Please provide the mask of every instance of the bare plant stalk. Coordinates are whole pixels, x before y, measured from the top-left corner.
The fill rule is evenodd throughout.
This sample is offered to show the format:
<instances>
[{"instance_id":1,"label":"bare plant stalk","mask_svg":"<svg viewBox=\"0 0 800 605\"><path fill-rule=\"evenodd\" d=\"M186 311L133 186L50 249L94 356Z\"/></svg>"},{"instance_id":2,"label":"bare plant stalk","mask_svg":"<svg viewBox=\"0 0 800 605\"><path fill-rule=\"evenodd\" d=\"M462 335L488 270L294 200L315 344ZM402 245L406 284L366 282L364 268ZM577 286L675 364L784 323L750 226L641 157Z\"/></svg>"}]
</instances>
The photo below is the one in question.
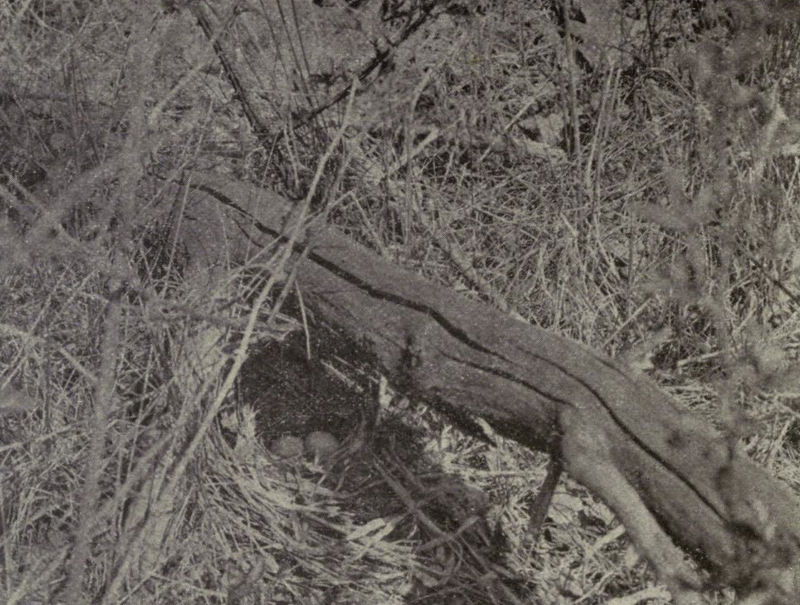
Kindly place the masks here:
<instances>
[{"instance_id":1,"label":"bare plant stalk","mask_svg":"<svg viewBox=\"0 0 800 605\"><path fill-rule=\"evenodd\" d=\"M101 363L99 380L95 388L94 414L90 428L90 444L79 510L80 517L74 550L70 562L67 582L64 594L65 603L77 604L85 602L82 593L82 582L86 566L90 556L90 546L97 507L100 497L99 488L100 478L105 466L105 444L108 426L109 413L113 399L116 377L116 365L120 348L120 329L122 318L122 306L120 300L121 290L113 294L107 307L101 351Z\"/></svg>"},{"instance_id":2,"label":"bare plant stalk","mask_svg":"<svg viewBox=\"0 0 800 605\"><path fill-rule=\"evenodd\" d=\"M567 68L569 98L570 104L570 117L572 122L573 140L573 149L575 156L578 161L578 166L580 169L580 158L581 154L580 141L577 95L575 83L575 76L573 51L573 47L571 38L570 17L569 19L571 0L564 0L563 4L564 18L564 36L566 56L564 63Z\"/></svg>"}]
</instances>

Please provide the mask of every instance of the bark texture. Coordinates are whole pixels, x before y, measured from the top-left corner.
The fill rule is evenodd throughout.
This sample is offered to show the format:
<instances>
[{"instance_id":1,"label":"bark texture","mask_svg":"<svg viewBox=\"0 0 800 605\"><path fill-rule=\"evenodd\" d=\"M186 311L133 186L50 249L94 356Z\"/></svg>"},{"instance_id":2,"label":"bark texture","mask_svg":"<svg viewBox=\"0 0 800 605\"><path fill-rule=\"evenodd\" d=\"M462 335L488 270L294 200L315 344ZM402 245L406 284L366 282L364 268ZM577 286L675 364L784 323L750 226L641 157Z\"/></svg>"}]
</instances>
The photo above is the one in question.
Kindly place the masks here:
<instances>
[{"instance_id":1,"label":"bark texture","mask_svg":"<svg viewBox=\"0 0 800 605\"><path fill-rule=\"evenodd\" d=\"M315 319L347 338L374 361L397 387L459 414L483 417L501 433L531 447L559 455L566 471L593 491L614 510L639 548L678 597L697 586L697 577L675 542L724 583L746 589L767 588L788 601L800 595L797 573L800 544L800 508L794 494L764 470L730 450L725 440L702 419L679 409L653 383L587 347L512 318L489 306L469 299L388 262L327 225L310 226L294 245L299 258L295 283ZM182 236L192 261L210 271L223 260L241 261L285 238L292 229L292 207L284 198L255 186L215 174L193 174L183 186L189 190L188 216Z\"/></svg>"}]
</instances>

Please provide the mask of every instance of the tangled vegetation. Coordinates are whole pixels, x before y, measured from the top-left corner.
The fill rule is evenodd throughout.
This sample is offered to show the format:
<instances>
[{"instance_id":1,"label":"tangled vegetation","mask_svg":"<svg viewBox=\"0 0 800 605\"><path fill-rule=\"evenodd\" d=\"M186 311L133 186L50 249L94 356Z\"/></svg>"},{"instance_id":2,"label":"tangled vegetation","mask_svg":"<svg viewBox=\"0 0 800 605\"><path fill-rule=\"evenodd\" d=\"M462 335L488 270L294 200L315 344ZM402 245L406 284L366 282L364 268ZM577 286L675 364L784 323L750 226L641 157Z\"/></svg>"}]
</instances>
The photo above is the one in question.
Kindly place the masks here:
<instances>
[{"instance_id":1,"label":"tangled vegetation","mask_svg":"<svg viewBox=\"0 0 800 605\"><path fill-rule=\"evenodd\" d=\"M194 170L211 169L259 183L293 200L308 200L314 220L328 220L385 257L536 325L570 336L648 373L686 406L714 419L731 442L797 489L800 214L797 190L800 147L800 7L796 2L624 0L161 0L0 0L0 334L0 601L10 604L291 603L668 603L607 509L574 483L562 482L539 540L527 532L530 506L545 475L545 457L500 439L496 448L462 433L429 409L400 395L371 371L323 359L315 370L363 403L337 418L343 451L334 464L296 449L296 457L269 451L284 432L300 439L319 432L318 402L274 379L249 390L240 385L248 374L278 375L278 361L255 363L247 355L302 336L305 319L290 299L292 260L280 249L254 254L252 263L192 273L172 234L194 219L169 193L168 183ZM365 400L379 409L370 435L358 421ZM708 598L730 604L733 596L723 591Z\"/></svg>"}]
</instances>

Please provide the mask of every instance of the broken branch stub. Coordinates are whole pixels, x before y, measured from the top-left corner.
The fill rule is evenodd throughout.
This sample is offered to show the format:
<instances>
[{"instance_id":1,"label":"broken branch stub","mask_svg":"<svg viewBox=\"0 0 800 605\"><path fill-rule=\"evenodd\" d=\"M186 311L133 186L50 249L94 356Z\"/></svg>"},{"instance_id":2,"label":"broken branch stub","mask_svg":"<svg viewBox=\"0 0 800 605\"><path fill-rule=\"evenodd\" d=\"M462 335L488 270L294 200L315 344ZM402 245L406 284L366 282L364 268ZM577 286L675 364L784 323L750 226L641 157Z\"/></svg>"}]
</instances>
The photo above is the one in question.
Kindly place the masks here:
<instances>
[{"instance_id":1,"label":"broken branch stub","mask_svg":"<svg viewBox=\"0 0 800 605\"><path fill-rule=\"evenodd\" d=\"M662 579L677 593L698 583L673 540L725 584L748 589L771 581L786 593L798 595L795 576L800 548L800 508L794 495L769 474L740 455L731 454L725 440L704 420L678 408L649 379L632 373L605 356L571 340L518 321L485 304L473 301L397 266L358 245L332 227L312 227L297 248L309 247L297 268L297 287L317 320L344 335L368 355L397 386L460 415L482 417L503 434L535 449L560 452L566 470L611 506ZM225 253L242 262L256 248L272 245L282 237L292 206L277 194L218 174L191 175L193 230L182 237L192 256L192 244L204 255L219 242L226 242Z\"/></svg>"}]
</instances>

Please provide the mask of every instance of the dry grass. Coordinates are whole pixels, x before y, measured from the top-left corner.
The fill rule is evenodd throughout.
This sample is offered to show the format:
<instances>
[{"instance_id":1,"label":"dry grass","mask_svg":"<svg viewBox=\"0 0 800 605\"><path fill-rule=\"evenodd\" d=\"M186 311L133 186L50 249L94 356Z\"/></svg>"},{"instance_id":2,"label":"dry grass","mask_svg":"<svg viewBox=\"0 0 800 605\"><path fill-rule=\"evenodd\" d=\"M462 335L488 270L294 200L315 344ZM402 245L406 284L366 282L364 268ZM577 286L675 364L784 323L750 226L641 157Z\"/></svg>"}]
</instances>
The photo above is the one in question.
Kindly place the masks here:
<instances>
[{"instance_id":1,"label":"dry grass","mask_svg":"<svg viewBox=\"0 0 800 605\"><path fill-rule=\"evenodd\" d=\"M292 262L282 249L264 251L248 265L193 275L170 235L190 219L159 178L207 166L262 182L325 213L352 236L389 258L527 320L620 356L664 326L669 335L625 358L648 371L686 405L714 419L772 472L797 487L797 474L798 226L797 183L798 33L756 2L734 3L748 18L692 13L688 4L645 0L622 21L605 21L587 1L567 26L577 38L560 37L557 12L549 2L428 2L366 3L240 2L0 2L0 195L4 212L0 228L0 439L0 602L13 603L626 603L668 603L607 509L571 481L561 483L542 537L535 544L527 531L530 504L545 473L545 457L500 439L496 448L460 433L435 413L394 393L374 375L325 359L381 409L370 442L330 462L309 459L282 460L267 450L263 414L278 414L267 392L257 409L231 395L248 352L285 339L303 321L280 307ZM221 54L231 61L248 96L234 96ZM362 75L356 95L346 86ZM211 30L196 26L202 13Z\"/></svg>"}]
</instances>

